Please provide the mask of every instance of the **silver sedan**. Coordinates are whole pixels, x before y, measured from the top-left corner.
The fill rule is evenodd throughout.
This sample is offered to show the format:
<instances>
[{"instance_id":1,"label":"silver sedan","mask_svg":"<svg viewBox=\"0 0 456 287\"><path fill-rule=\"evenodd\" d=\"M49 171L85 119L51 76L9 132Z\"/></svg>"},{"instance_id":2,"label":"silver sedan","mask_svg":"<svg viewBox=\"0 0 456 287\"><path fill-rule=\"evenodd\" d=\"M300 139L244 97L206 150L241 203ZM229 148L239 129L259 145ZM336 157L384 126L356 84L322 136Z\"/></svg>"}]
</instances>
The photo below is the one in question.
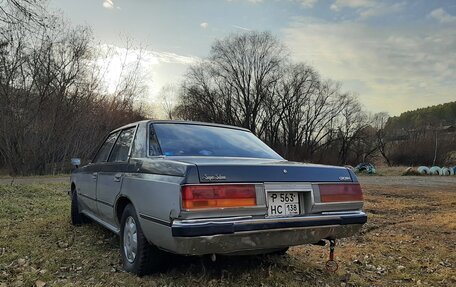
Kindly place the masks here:
<instances>
[{"instance_id":1,"label":"silver sedan","mask_svg":"<svg viewBox=\"0 0 456 287\"><path fill-rule=\"evenodd\" d=\"M340 167L290 162L284 159L246 129L216 124L174 121L141 121L124 126L111 132L106 138L91 163L75 169L71 177L71 216L73 224L81 224L90 219L119 235L124 269L140 276L158 269L166 252L185 255L210 255L214 258L218 254L254 254L286 252L287 247L304 244L322 244L322 240L329 240L332 251L336 239L354 235L368 219L363 211L363 195L356 177L350 169Z\"/></svg>"}]
</instances>

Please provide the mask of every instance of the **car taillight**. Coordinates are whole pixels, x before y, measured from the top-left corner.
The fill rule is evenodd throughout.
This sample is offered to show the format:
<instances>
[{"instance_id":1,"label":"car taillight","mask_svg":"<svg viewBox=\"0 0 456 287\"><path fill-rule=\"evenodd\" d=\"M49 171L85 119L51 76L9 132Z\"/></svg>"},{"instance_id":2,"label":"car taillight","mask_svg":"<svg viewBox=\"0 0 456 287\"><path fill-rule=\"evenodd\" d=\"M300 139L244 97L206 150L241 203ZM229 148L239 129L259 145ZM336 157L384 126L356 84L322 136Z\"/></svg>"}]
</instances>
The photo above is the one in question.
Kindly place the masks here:
<instances>
[{"instance_id":1,"label":"car taillight","mask_svg":"<svg viewBox=\"0 0 456 287\"><path fill-rule=\"evenodd\" d=\"M235 185L191 185L182 187L182 204L184 209L195 209L214 208L235 207L256 206L256 194L255 185L237 184Z\"/></svg>"},{"instance_id":2,"label":"car taillight","mask_svg":"<svg viewBox=\"0 0 456 287\"><path fill-rule=\"evenodd\" d=\"M321 203L342 202L359 201L363 201L363 194L360 186L357 182L353 184L323 184L319 185L320 195Z\"/></svg>"}]
</instances>

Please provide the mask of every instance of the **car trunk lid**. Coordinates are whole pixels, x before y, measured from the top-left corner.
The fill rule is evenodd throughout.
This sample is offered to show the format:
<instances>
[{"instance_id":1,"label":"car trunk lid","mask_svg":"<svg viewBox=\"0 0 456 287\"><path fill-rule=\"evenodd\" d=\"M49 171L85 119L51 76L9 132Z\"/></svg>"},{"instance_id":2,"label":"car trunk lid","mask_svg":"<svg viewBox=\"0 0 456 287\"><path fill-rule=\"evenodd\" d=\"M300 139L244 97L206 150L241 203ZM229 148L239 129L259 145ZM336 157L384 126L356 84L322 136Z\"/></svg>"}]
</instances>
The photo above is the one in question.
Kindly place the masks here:
<instances>
[{"instance_id":1,"label":"car trunk lid","mask_svg":"<svg viewBox=\"0 0 456 287\"><path fill-rule=\"evenodd\" d=\"M231 182L235 183L252 182L351 182L353 180L348 169L341 167L301 163L291 162L283 160L281 161L266 159L234 158L219 158L197 157L173 157L174 160L195 164L199 173L199 178L201 183L224 183Z\"/></svg>"}]
</instances>

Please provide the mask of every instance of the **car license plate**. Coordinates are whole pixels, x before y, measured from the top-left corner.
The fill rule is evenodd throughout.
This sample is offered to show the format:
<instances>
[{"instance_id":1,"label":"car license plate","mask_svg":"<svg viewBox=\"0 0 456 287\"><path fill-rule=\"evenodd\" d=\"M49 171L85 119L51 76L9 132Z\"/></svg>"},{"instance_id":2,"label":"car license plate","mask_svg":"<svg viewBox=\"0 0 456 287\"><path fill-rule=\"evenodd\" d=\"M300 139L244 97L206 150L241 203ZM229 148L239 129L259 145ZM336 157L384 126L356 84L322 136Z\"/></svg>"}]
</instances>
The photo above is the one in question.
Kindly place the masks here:
<instances>
[{"instance_id":1,"label":"car license plate","mask_svg":"<svg viewBox=\"0 0 456 287\"><path fill-rule=\"evenodd\" d=\"M282 192L278 193L268 193L268 216L275 216L292 215L300 213L299 202L299 197L297 192Z\"/></svg>"}]
</instances>

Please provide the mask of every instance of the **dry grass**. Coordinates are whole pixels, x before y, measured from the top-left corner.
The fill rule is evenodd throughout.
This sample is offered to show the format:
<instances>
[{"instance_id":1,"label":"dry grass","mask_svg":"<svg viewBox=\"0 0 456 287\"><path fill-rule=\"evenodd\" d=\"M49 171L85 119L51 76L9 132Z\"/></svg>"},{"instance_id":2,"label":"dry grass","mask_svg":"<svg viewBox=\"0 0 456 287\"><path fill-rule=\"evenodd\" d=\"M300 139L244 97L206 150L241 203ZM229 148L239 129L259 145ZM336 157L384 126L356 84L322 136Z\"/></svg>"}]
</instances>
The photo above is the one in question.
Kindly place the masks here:
<instances>
[{"instance_id":1,"label":"dry grass","mask_svg":"<svg viewBox=\"0 0 456 287\"><path fill-rule=\"evenodd\" d=\"M73 228L69 221L69 197L63 192L68 186L60 183L30 185L0 186L0 286L34 286L38 279L50 286L251 286L418 286L456 286L456 280L456 207L456 186L430 187L402 187L383 185L365 185L366 209L370 217L361 234L355 237L338 241L336 256L340 268L336 274L328 274L323 267L328 255L328 247L306 246L294 247L284 256L257 256L220 258L215 264L204 258L185 258L173 256L167 270L160 274L139 278L122 271L117 238L107 231L94 224Z\"/></svg>"},{"instance_id":2,"label":"dry grass","mask_svg":"<svg viewBox=\"0 0 456 287\"><path fill-rule=\"evenodd\" d=\"M406 166L394 166L390 167L386 166L376 166L376 176L398 176L402 175L407 168ZM362 176L372 176L374 175L370 175L363 172L362 172L358 174Z\"/></svg>"},{"instance_id":3,"label":"dry grass","mask_svg":"<svg viewBox=\"0 0 456 287\"><path fill-rule=\"evenodd\" d=\"M13 179L13 178L17 180L18 179L40 179L55 178L70 177L70 174L66 173L49 174L45 175L41 175L25 176L12 176L5 170L0 170L0 179Z\"/></svg>"}]
</instances>

